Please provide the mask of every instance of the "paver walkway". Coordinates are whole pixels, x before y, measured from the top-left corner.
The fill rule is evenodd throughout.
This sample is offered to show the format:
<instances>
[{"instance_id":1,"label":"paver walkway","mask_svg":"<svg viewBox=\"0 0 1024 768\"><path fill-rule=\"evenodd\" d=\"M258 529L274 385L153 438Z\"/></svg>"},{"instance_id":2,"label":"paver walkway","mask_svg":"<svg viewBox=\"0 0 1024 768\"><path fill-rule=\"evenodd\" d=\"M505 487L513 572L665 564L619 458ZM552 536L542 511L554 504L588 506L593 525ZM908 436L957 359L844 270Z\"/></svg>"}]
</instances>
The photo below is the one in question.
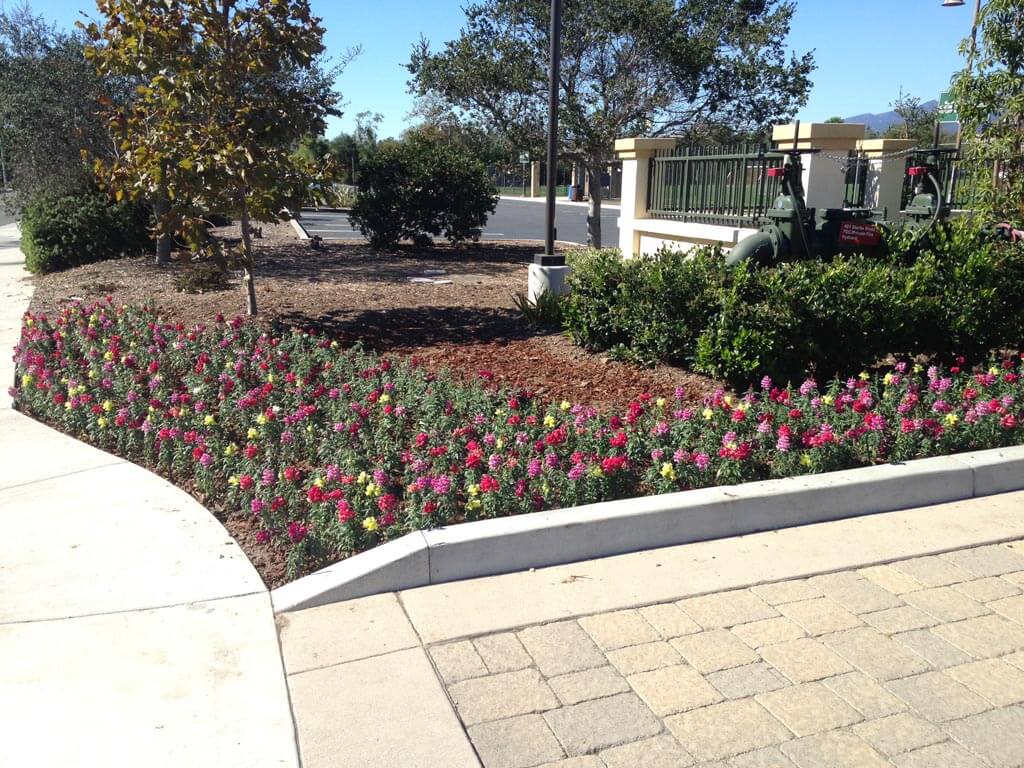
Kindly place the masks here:
<instances>
[{"instance_id":1,"label":"paver walkway","mask_svg":"<svg viewBox=\"0 0 1024 768\"><path fill-rule=\"evenodd\" d=\"M298 766L298 756L269 595L255 570L222 526L190 496L145 470L58 433L12 410L7 389L13 381L12 353L31 294L14 224L0 228L0 539L0 766L103 766L107 768L169 766Z\"/></svg>"}]
</instances>

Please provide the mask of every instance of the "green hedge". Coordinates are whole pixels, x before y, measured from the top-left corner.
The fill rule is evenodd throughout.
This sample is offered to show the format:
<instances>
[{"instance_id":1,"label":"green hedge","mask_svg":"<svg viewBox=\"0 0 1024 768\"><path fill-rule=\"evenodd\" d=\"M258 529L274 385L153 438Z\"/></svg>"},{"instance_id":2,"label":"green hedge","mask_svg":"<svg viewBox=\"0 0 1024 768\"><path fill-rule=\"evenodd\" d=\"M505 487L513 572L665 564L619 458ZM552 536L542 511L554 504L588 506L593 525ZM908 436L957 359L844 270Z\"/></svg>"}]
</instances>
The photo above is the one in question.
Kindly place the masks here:
<instances>
[{"instance_id":1,"label":"green hedge","mask_svg":"<svg viewBox=\"0 0 1024 768\"><path fill-rule=\"evenodd\" d=\"M22 248L25 254L27 268L34 273L49 273L92 262L124 256L140 255L153 247L150 232L150 217L146 209L136 204L126 203L110 204L105 196L91 191L83 194L58 197L44 197L31 201L24 209L21 222L22 236Z\"/></svg>"},{"instance_id":2,"label":"green hedge","mask_svg":"<svg viewBox=\"0 0 1024 768\"><path fill-rule=\"evenodd\" d=\"M935 235L927 249L911 258L902 252L881 260L858 256L783 264L769 269L748 265L726 269L720 250L707 248L684 254L664 250L652 259L622 260L616 251L585 252L574 257L570 295L565 306L565 325L577 342L590 350L607 350L617 357L644 363L671 361L745 386L755 376L767 374L778 380L795 379L810 371L824 375L857 373L892 353L951 358L958 355L977 361L994 348L1019 346L1024 334L1024 246L987 240L968 223L958 223Z\"/></svg>"}]
</instances>

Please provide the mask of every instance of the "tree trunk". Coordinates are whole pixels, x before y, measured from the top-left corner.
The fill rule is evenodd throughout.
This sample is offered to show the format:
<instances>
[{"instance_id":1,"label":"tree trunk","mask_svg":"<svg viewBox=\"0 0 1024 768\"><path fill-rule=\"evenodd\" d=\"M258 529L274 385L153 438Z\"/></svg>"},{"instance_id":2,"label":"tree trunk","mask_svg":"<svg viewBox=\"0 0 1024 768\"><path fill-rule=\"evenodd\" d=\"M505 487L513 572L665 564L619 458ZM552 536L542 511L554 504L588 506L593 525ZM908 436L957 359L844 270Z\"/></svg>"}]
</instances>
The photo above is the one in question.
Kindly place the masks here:
<instances>
[{"instance_id":1,"label":"tree trunk","mask_svg":"<svg viewBox=\"0 0 1024 768\"><path fill-rule=\"evenodd\" d=\"M170 232L162 231L157 235L156 240L155 262L157 266L164 266L169 263L172 246L172 236ZM160 231L166 224L163 220L170 211L170 204L166 197L159 194L153 202L153 206L154 216L157 221L157 227Z\"/></svg>"},{"instance_id":2,"label":"tree trunk","mask_svg":"<svg viewBox=\"0 0 1024 768\"><path fill-rule=\"evenodd\" d=\"M587 245L594 248L600 248L602 243L601 222L601 174L604 166L588 166L586 170L588 175L590 188L587 223Z\"/></svg>"},{"instance_id":3,"label":"tree trunk","mask_svg":"<svg viewBox=\"0 0 1024 768\"><path fill-rule=\"evenodd\" d=\"M250 223L247 205L243 199L241 210L241 233L243 249L243 281L247 294L247 314L254 317L257 313L257 307L254 283L254 260L250 229Z\"/></svg>"}]
</instances>

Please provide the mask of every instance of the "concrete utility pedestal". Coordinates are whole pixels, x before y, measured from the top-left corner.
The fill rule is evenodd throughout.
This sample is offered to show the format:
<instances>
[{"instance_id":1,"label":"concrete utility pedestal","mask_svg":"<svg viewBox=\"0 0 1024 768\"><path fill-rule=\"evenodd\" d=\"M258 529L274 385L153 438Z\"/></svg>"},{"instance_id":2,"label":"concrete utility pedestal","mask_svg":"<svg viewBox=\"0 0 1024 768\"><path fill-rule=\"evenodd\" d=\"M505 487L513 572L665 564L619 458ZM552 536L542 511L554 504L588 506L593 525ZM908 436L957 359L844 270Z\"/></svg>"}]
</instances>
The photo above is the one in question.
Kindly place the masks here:
<instances>
[{"instance_id":1,"label":"concrete utility pedestal","mask_svg":"<svg viewBox=\"0 0 1024 768\"><path fill-rule=\"evenodd\" d=\"M536 303L539 297L545 292L549 292L555 295L562 295L568 292L567 278L571 269L566 265L564 256L556 255L536 254L534 263L528 265L528 287L527 298L532 303Z\"/></svg>"}]
</instances>

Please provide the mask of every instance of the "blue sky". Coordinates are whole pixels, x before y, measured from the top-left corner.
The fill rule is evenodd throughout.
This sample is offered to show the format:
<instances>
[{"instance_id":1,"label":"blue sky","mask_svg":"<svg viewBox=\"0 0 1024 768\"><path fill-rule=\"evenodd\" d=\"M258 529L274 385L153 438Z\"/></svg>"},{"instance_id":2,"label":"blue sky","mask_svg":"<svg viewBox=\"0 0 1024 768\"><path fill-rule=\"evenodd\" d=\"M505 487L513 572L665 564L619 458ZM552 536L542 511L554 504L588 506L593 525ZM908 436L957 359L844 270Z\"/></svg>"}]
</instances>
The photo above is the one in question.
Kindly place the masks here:
<instances>
[{"instance_id":1,"label":"blue sky","mask_svg":"<svg viewBox=\"0 0 1024 768\"><path fill-rule=\"evenodd\" d=\"M959 41L969 33L971 4L951 9L942 7L941 0L799 0L788 44L798 53L814 48L817 64L810 100L798 117L807 121L821 121L833 116L886 111L901 89L924 100L936 98L962 63L957 51ZM398 134L405 126L412 101L406 90L407 73L403 66L413 45L423 34L435 47L456 36L464 18L458 0L364 0L360 2L313 0L314 11L325 20L328 50L339 54L350 46L361 45L364 52L349 66L338 83L347 103L345 116L329 125L329 135L353 127L356 113L367 110L383 114L382 134ZM69 27L82 9L94 15L92 0L30 0L33 10ZM17 0L0 0L0 6L13 6Z\"/></svg>"}]
</instances>

